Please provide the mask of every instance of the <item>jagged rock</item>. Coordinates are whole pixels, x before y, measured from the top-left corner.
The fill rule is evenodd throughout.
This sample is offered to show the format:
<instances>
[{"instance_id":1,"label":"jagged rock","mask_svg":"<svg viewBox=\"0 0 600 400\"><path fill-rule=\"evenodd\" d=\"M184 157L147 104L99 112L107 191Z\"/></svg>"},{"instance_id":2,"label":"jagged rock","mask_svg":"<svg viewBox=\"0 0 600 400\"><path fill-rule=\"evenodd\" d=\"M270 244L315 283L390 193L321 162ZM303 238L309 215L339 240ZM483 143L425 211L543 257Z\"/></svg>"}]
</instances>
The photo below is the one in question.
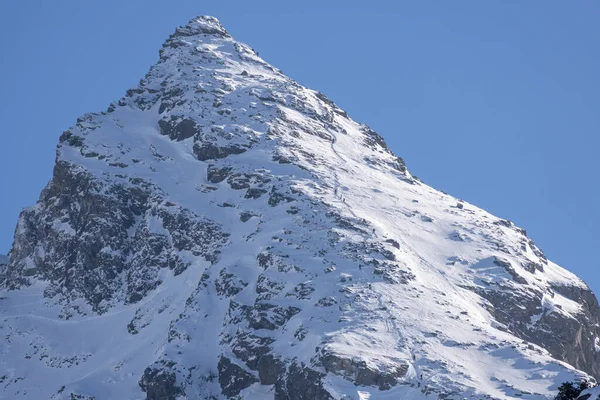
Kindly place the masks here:
<instances>
[{"instance_id":1,"label":"jagged rock","mask_svg":"<svg viewBox=\"0 0 600 400\"><path fill-rule=\"evenodd\" d=\"M263 189L255 188L248 188L248 189L244 197L247 199L256 199L260 198L263 194L267 193L267 190Z\"/></svg>"},{"instance_id":2,"label":"jagged rock","mask_svg":"<svg viewBox=\"0 0 600 400\"><path fill-rule=\"evenodd\" d=\"M285 376L276 383L275 388L275 393L274 400L332 400L335 398L324 388L322 380L325 375L304 365L294 362L289 367Z\"/></svg>"},{"instance_id":3,"label":"jagged rock","mask_svg":"<svg viewBox=\"0 0 600 400\"><path fill-rule=\"evenodd\" d=\"M244 153L247 149L242 147L233 145L231 146L224 146L220 147L210 143L201 144L196 144L193 149L194 153L198 159L198 160L203 161L221 159L227 157L231 155L235 155Z\"/></svg>"},{"instance_id":4,"label":"jagged rock","mask_svg":"<svg viewBox=\"0 0 600 400\"><path fill-rule=\"evenodd\" d=\"M281 307L274 304L259 302L252 307L244 306L245 312L249 325L253 329L258 329L274 330L282 326L294 315L301 311L298 307Z\"/></svg>"},{"instance_id":5,"label":"jagged rock","mask_svg":"<svg viewBox=\"0 0 600 400\"><path fill-rule=\"evenodd\" d=\"M390 244L397 249L400 249L400 245L396 240L392 239L386 239L386 243L388 243Z\"/></svg>"},{"instance_id":6,"label":"jagged rock","mask_svg":"<svg viewBox=\"0 0 600 400\"><path fill-rule=\"evenodd\" d=\"M493 259L493 264L504 268L511 276L515 281L522 284L526 284L527 282L524 278L517 274L515 270L512 266L510 262L504 259L499 257L495 257L494 261Z\"/></svg>"},{"instance_id":7,"label":"jagged rock","mask_svg":"<svg viewBox=\"0 0 600 400\"><path fill-rule=\"evenodd\" d=\"M275 385L281 378L285 372L285 366L284 362L272 355L268 354L263 356L258 359L258 371L261 384L266 385Z\"/></svg>"},{"instance_id":8,"label":"jagged rock","mask_svg":"<svg viewBox=\"0 0 600 400\"><path fill-rule=\"evenodd\" d=\"M176 383L176 376L174 372L169 369L174 365L169 364L163 365L160 364L155 367L150 367L146 368L140 381L139 385L146 394L146 400L177 400L184 392L182 388Z\"/></svg>"},{"instance_id":9,"label":"jagged rock","mask_svg":"<svg viewBox=\"0 0 600 400\"><path fill-rule=\"evenodd\" d=\"M158 124L159 124L161 134L169 136L172 140L181 141L193 137L197 133L198 129L197 123L193 120L188 118L179 118L176 116L171 115L169 120L159 120Z\"/></svg>"},{"instance_id":10,"label":"jagged rock","mask_svg":"<svg viewBox=\"0 0 600 400\"><path fill-rule=\"evenodd\" d=\"M255 216L255 215L249 212L242 212L240 215L240 219L242 222L246 222L251 219L251 218Z\"/></svg>"},{"instance_id":11,"label":"jagged rock","mask_svg":"<svg viewBox=\"0 0 600 400\"><path fill-rule=\"evenodd\" d=\"M219 183L226 179L228 176L232 169L232 168L227 167L223 168L217 168L213 165L209 165L209 166L207 170L207 180L212 183L214 184Z\"/></svg>"},{"instance_id":12,"label":"jagged rock","mask_svg":"<svg viewBox=\"0 0 600 400\"><path fill-rule=\"evenodd\" d=\"M276 339L266 336L259 336L246 332L243 333L239 332L235 337L231 338L231 347L233 354L245 363L248 368L254 371L258 371L261 358L266 356L272 350L270 346Z\"/></svg>"},{"instance_id":13,"label":"jagged rock","mask_svg":"<svg viewBox=\"0 0 600 400\"><path fill-rule=\"evenodd\" d=\"M94 396L89 396L71 392L69 396L70 400L96 400L96 397Z\"/></svg>"},{"instance_id":14,"label":"jagged rock","mask_svg":"<svg viewBox=\"0 0 600 400\"><path fill-rule=\"evenodd\" d=\"M243 390L259 380L255 377L236 364L232 363L230 359L224 356L221 356L218 363L219 379L223 394L230 398L239 394Z\"/></svg>"},{"instance_id":15,"label":"jagged rock","mask_svg":"<svg viewBox=\"0 0 600 400\"><path fill-rule=\"evenodd\" d=\"M388 390L398 384L398 379L403 377L406 373L408 369L408 364L404 364L398 363L398 365L385 371L381 371L376 368L368 366L364 360L358 360L354 358L346 358L329 352L325 352L321 356L321 360L326 371L343 376L347 379L352 380L356 385L367 386L377 386L381 390Z\"/></svg>"},{"instance_id":16,"label":"jagged rock","mask_svg":"<svg viewBox=\"0 0 600 400\"><path fill-rule=\"evenodd\" d=\"M216 293L220 296L230 297L234 296L243 290L248 284L238 278L234 274L226 272L226 269L222 269L219 275L219 278L215 281Z\"/></svg>"}]
</instances>

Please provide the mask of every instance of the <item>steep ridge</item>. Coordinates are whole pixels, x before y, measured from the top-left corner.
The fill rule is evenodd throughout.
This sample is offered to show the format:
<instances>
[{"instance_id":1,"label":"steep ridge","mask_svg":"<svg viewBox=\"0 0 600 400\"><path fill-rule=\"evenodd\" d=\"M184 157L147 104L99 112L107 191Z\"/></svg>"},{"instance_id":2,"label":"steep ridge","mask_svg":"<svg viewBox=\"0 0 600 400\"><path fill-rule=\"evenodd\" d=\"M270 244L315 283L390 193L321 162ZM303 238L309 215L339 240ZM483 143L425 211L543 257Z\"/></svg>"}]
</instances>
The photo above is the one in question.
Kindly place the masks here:
<instances>
[{"instance_id":1,"label":"steep ridge","mask_svg":"<svg viewBox=\"0 0 600 400\"><path fill-rule=\"evenodd\" d=\"M433 189L415 179L377 133L354 120L321 93L304 88L258 57L250 47L234 40L214 17L197 17L171 35L160 50L160 60L137 85L104 112L87 114L60 137L54 174L36 205L21 213L8 265L0 265L0 355L0 398L126 399L400 399L447 398L550 399L559 383L588 375L599 376L600 314L595 296L579 278L548 260L525 231L474 206Z\"/></svg>"}]
</instances>

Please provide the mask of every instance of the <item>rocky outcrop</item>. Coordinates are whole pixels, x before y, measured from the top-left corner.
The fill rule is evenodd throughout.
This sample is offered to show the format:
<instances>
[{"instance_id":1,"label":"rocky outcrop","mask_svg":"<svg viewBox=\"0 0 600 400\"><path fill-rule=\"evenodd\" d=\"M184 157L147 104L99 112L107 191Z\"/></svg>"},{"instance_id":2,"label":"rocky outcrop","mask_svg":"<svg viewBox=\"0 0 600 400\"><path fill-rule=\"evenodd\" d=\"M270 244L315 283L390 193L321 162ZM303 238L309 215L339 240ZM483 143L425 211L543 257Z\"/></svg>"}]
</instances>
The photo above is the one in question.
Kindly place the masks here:
<instances>
[{"instance_id":1,"label":"rocky outcrop","mask_svg":"<svg viewBox=\"0 0 600 400\"><path fill-rule=\"evenodd\" d=\"M333 400L334 398L324 386L323 382L324 374L294 361L289 367L286 373L278 382L275 386L275 400Z\"/></svg>"},{"instance_id":2,"label":"rocky outcrop","mask_svg":"<svg viewBox=\"0 0 600 400\"><path fill-rule=\"evenodd\" d=\"M389 389L397 385L400 378L404 377L410 365L400 363L385 370L381 370L377 367L368 365L364 360L343 357L330 352L325 351L321 356L321 360L326 371L338 375L340 375L360 386L375 386L384 391Z\"/></svg>"},{"instance_id":3,"label":"rocky outcrop","mask_svg":"<svg viewBox=\"0 0 600 400\"><path fill-rule=\"evenodd\" d=\"M154 366L146 368L139 383L140 388L146 393L146 399L151 400L177 400L180 396L184 394L183 388L177 385L175 372L170 369L175 365L172 363L160 363Z\"/></svg>"},{"instance_id":4,"label":"rocky outcrop","mask_svg":"<svg viewBox=\"0 0 600 400\"><path fill-rule=\"evenodd\" d=\"M82 296L95 312L104 312L117 302L137 302L160 284L160 269L167 268L179 274L190 264L175 253L187 251L210 262L216 262L221 248L228 238L220 227L209 220L165 201L163 193L151 184L137 178L118 183L100 181L79 167L60 160L56 165L53 178L42 194L38 206L25 210L20 216L13 246L14 260L8 267L4 283L10 289L14 290L27 285L38 278L49 283L45 293L48 298L58 297L65 306L65 316L69 316L79 308L69 305ZM156 231L159 225L164 231Z\"/></svg>"},{"instance_id":5,"label":"rocky outcrop","mask_svg":"<svg viewBox=\"0 0 600 400\"><path fill-rule=\"evenodd\" d=\"M218 363L218 371L219 381L223 394L229 398L239 395L240 392L259 380L241 367L231 362L231 360L225 356L221 356Z\"/></svg>"},{"instance_id":6,"label":"rocky outcrop","mask_svg":"<svg viewBox=\"0 0 600 400\"><path fill-rule=\"evenodd\" d=\"M158 124L159 124L161 134L169 136L172 140L181 141L193 137L198 131L198 127L196 122L192 119L179 117L172 114L168 120L159 120Z\"/></svg>"},{"instance_id":7,"label":"rocky outcrop","mask_svg":"<svg viewBox=\"0 0 600 400\"><path fill-rule=\"evenodd\" d=\"M596 378L600 377L600 355L598 348L600 333L600 328L596 322L600 314L600 310L597 299L590 289L577 286L559 285L553 285L552 289L558 294L582 306L576 318L565 319L556 313L544 313L535 325L537 329L530 335L531 341L546 348L557 358L565 361L577 368L587 372Z\"/></svg>"},{"instance_id":8,"label":"rocky outcrop","mask_svg":"<svg viewBox=\"0 0 600 400\"><path fill-rule=\"evenodd\" d=\"M493 257L492 264L501 267L512 277L501 283L497 282L484 288L479 287L472 289L489 302L488 309L493 317L509 332L522 339L547 349L553 356L595 376L600 376L600 354L597 350L598 339L600 335L600 329L596 322L600 315L600 310L597 299L588 288L577 285L552 285L545 291L529 286L524 278L518 274L510 262L501 257ZM546 299L554 299L556 296L579 305L577 312L573 315L565 315L560 304L553 306L548 305ZM538 269L528 272L535 273Z\"/></svg>"}]
</instances>

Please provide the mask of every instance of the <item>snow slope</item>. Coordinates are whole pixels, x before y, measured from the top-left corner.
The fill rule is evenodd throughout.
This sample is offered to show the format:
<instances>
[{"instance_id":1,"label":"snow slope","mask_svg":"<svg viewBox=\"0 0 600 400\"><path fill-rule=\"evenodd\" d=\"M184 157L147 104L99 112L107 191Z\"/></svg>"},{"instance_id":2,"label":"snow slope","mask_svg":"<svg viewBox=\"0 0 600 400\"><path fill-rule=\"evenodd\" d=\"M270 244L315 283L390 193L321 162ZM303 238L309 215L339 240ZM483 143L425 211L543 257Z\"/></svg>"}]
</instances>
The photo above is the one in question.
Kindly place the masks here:
<instances>
[{"instance_id":1,"label":"snow slope","mask_svg":"<svg viewBox=\"0 0 600 400\"><path fill-rule=\"evenodd\" d=\"M444 398L551 399L559 383L598 373L599 312L596 298L579 278L548 260L521 229L466 202L440 192L414 179L377 133L351 119L323 94L303 87L258 57L251 48L234 40L213 17L197 17L174 33L161 48L160 59L134 89L105 112L87 114L61 136L54 175L37 204L21 213L8 266L0 267L0 334L0 398L11 399L222 399L417 399Z\"/></svg>"},{"instance_id":2,"label":"snow slope","mask_svg":"<svg viewBox=\"0 0 600 400\"><path fill-rule=\"evenodd\" d=\"M600 399L600 387L584 390L578 398L577 400L596 400Z\"/></svg>"}]
</instances>

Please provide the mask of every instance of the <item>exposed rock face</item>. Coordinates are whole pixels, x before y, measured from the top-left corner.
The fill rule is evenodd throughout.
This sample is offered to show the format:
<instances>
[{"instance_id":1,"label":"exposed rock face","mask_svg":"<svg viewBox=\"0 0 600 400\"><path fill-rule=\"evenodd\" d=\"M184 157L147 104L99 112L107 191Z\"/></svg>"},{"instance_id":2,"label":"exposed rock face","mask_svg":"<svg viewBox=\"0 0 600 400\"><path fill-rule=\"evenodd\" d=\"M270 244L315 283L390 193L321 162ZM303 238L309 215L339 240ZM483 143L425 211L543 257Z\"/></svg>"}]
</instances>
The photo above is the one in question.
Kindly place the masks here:
<instances>
[{"instance_id":1,"label":"exposed rock face","mask_svg":"<svg viewBox=\"0 0 600 400\"><path fill-rule=\"evenodd\" d=\"M228 234L223 233L218 225L164 200L164 193L141 179L129 178L117 183L95 179L90 173L64 161L57 161L53 179L42 193L38 205L21 213L17 230L26 234L15 236L13 251L16 256L6 274L5 285L11 290L30 284L33 279L40 279L48 283L45 296L56 299L65 304L65 315L71 315L73 302L82 296L95 312L105 312L116 302L123 301L133 303L142 299L146 293L160 285L159 270L167 267L178 275L191 264L177 253L186 251L209 262L216 262L222 245L226 242ZM156 225L161 226L164 232L156 232Z\"/></svg>"},{"instance_id":2,"label":"exposed rock face","mask_svg":"<svg viewBox=\"0 0 600 400\"><path fill-rule=\"evenodd\" d=\"M547 399L560 382L589 374L600 377L600 312L596 298L581 280L553 263L514 224L424 185L412 177L401 158L392 154L379 134L352 119L323 94L302 87L259 58L251 48L234 40L214 17L199 17L175 31L162 47L159 61L133 90L102 113L87 114L60 137L54 174L36 205L21 213L9 262L0 258L0 355L0 398L252 399L301 400L431 398Z\"/></svg>"},{"instance_id":3,"label":"exposed rock face","mask_svg":"<svg viewBox=\"0 0 600 400\"><path fill-rule=\"evenodd\" d=\"M378 368L369 367L364 360L345 358L332 354L326 353L322 355L321 360L326 371L346 377L352 380L356 385L363 386L375 386L382 390L387 390L398 384L399 379L405 376L410 365L399 363L388 370L382 371Z\"/></svg>"},{"instance_id":4,"label":"exposed rock face","mask_svg":"<svg viewBox=\"0 0 600 400\"><path fill-rule=\"evenodd\" d=\"M178 397L184 394L184 392L177 382L176 374L168 369L174 365L172 364L163 363L163 365L146 368L142 377L139 383L140 387L146 394L146 398L149 400L177 400Z\"/></svg>"},{"instance_id":5,"label":"exposed rock face","mask_svg":"<svg viewBox=\"0 0 600 400\"><path fill-rule=\"evenodd\" d=\"M596 377L600 377L600 366L596 346L600 332L594 324L600 314L597 298L588 288L561 284L551 285L544 290L526 285L527 281L518 276L511 264L497 257L492 264L503 267L511 275L513 282L506 282L500 285L494 284L484 288L476 288L475 291L492 304L488 309L497 322L503 324L505 329L518 337L545 348L555 357L591 374ZM578 304L577 317L566 320L561 304L553 305L552 301L558 293L567 303Z\"/></svg>"}]
</instances>

